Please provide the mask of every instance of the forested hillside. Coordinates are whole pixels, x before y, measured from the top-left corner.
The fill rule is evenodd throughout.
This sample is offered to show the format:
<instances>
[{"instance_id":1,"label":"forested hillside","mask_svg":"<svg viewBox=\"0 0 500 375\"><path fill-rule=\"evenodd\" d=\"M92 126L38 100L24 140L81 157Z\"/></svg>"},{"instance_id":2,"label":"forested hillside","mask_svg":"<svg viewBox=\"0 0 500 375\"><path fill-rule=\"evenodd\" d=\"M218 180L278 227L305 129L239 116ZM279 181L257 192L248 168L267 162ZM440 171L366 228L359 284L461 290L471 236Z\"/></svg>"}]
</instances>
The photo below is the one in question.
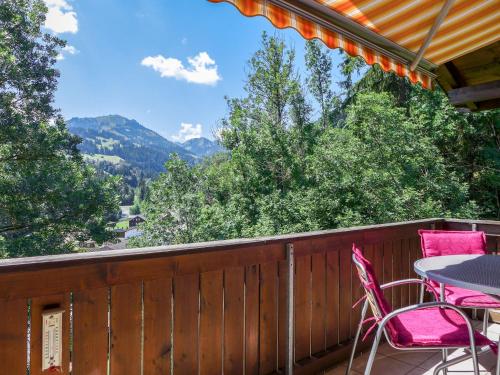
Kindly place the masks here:
<instances>
[{"instance_id":1,"label":"forested hillside","mask_svg":"<svg viewBox=\"0 0 500 375\"><path fill-rule=\"evenodd\" d=\"M80 137L82 141L78 146L79 150L83 153L86 161L94 165L100 173L121 176L122 180L121 192L122 204L131 204L134 200L134 190L149 180L156 177L165 170L165 163L174 152L183 160L192 165L201 161L203 157L211 155L222 150L216 143L205 138L193 139L188 141L184 144L179 144L169 141L160 135L137 122L118 115L109 115L92 118L73 118L67 121L67 125L70 132Z\"/></svg>"},{"instance_id":2,"label":"forested hillside","mask_svg":"<svg viewBox=\"0 0 500 375\"><path fill-rule=\"evenodd\" d=\"M279 37L263 34L261 47L248 62L244 97L228 99L228 116L222 120L221 139L227 152L193 166L178 158L168 161L166 172L151 184L145 210L148 220L143 226L144 236L136 239L134 245L154 245L269 235L434 217L500 218L500 112L459 113L450 105L446 96L439 88L429 92L377 67L367 68L363 61L345 56L340 66L334 66L330 51L317 41L308 42L305 53L306 76L302 77L298 73L294 48L286 45ZM340 77L339 90L333 91L333 81ZM360 73L361 79L353 80Z\"/></svg>"}]
</instances>

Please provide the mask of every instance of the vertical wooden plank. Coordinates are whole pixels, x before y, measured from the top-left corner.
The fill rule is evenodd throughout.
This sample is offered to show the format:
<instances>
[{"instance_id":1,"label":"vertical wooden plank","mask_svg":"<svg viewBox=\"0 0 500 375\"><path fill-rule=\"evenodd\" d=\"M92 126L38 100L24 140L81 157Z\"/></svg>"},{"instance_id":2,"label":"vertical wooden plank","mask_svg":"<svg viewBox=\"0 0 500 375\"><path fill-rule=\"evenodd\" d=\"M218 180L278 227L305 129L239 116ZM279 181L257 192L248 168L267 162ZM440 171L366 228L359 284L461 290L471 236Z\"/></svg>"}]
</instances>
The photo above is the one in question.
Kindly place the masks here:
<instances>
[{"instance_id":1,"label":"vertical wooden plank","mask_svg":"<svg viewBox=\"0 0 500 375\"><path fill-rule=\"evenodd\" d=\"M48 371L42 372L42 312L47 309L56 308L61 308L65 310L63 315L62 338L62 365L59 374L69 374L70 337L69 339L70 327L70 295L69 294L46 296L33 298L31 302L31 326L30 349L30 375L46 375L54 372Z\"/></svg>"},{"instance_id":2,"label":"vertical wooden plank","mask_svg":"<svg viewBox=\"0 0 500 375\"><path fill-rule=\"evenodd\" d=\"M326 319L326 344L327 348L337 345L339 341L339 304L339 253L337 250L327 251L327 268L326 272L327 292L327 298L326 302L327 306Z\"/></svg>"},{"instance_id":3,"label":"vertical wooden plank","mask_svg":"<svg viewBox=\"0 0 500 375\"><path fill-rule=\"evenodd\" d=\"M143 374L160 375L166 375L171 373L171 346L172 296L172 278L144 281L143 299L144 303L144 347Z\"/></svg>"},{"instance_id":4,"label":"vertical wooden plank","mask_svg":"<svg viewBox=\"0 0 500 375\"><path fill-rule=\"evenodd\" d=\"M311 340L311 352L314 354L324 352L326 348L325 346L326 306L326 255L323 251L322 253L317 253L312 256L312 295Z\"/></svg>"},{"instance_id":5,"label":"vertical wooden plank","mask_svg":"<svg viewBox=\"0 0 500 375\"><path fill-rule=\"evenodd\" d=\"M410 240L408 239L404 239L400 242L402 243L401 262L401 279L408 279L410 276L409 266L410 264L410 251L411 253ZM410 302L409 290L411 285L408 284L401 287L401 302L402 306L409 306Z\"/></svg>"},{"instance_id":6,"label":"vertical wooden plank","mask_svg":"<svg viewBox=\"0 0 500 375\"><path fill-rule=\"evenodd\" d=\"M126 375L124 374L136 375L141 373L141 363L142 309L142 284L138 283L113 286L111 289L111 338L110 363L111 375Z\"/></svg>"},{"instance_id":7,"label":"vertical wooden plank","mask_svg":"<svg viewBox=\"0 0 500 375\"><path fill-rule=\"evenodd\" d=\"M487 242L486 250L487 248L487 253L496 254L497 250L497 237L489 236L487 234L486 238Z\"/></svg>"},{"instance_id":8,"label":"vertical wooden plank","mask_svg":"<svg viewBox=\"0 0 500 375\"><path fill-rule=\"evenodd\" d=\"M73 341L72 368L74 374L106 374L109 348L108 309L109 302L108 299L109 288L102 288L98 289L77 291L73 295Z\"/></svg>"},{"instance_id":9,"label":"vertical wooden plank","mask_svg":"<svg viewBox=\"0 0 500 375\"><path fill-rule=\"evenodd\" d=\"M198 371L198 348L199 336L198 327L199 305L199 274L191 274L179 276L174 278L174 323L173 346L173 370L174 374L196 374Z\"/></svg>"},{"instance_id":10,"label":"vertical wooden plank","mask_svg":"<svg viewBox=\"0 0 500 375\"><path fill-rule=\"evenodd\" d=\"M222 336L223 324L223 270L217 270L210 272L202 273L200 277L201 278L200 287L200 319L199 350L200 356L199 373L202 375L218 375L222 373Z\"/></svg>"},{"instance_id":11,"label":"vertical wooden plank","mask_svg":"<svg viewBox=\"0 0 500 375\"><path fill-rule=\"evenodd\" d=\"M383 244L383 284L393 281L392 268L393 257L392 246L392 241L385 241ZM389 288L384 291L384 295L388 302L392 305L393 288Z\"/></svg>"},{"instance_id":12,"label":"vertical wooden plank","mask_svg":"<svg viewBox=\"0 0 500 375\"><path fill-rule=\"evenodd\" d=\"M402 268L401 257L401 240L397 240L393 242L393 272L392 270L394 280L401 280L401 272ZM390 288L393 289L393 307L396 309L401 307L401 287Z\"/></svg>"},{"instance_id":13,"label":"vertical wooden plank","mask_svg":"<svg viewBox=\"0 0 500 375\"><path fill-rule=\"evenodd\" d=\"M340 306L339 307L339 342L342 343L350 338L350 321L352 301L351 292L351 273L356 271L352 269L351 250L347 248L344 248L339 251L340 276L339 297Z\"/></svg>"},{"instance_id":14,"label":"vertical wooden plank","mask_svg":"<svg viewBox=\"0 0 500 375\"><path fill-rule=\"evenodd\" d=\"M278 302L278 369L285 369L287 354L287 341L288 319L287 311L288 301L287 297L288 289L288 261L280 261L278 264L279 279Z\"/></svg>"},{"instance_id":15,"label":"vertical wooden plank","mask_svg":"<svg viewBox=\"0 0 500 375\"><path fill-rule=\"evenodd\" d=\"M411 238L409 241L410 252L409 273L411 278L420 278L414 271L414 264L418 257L418 238ZM410 296L409 294L410 304L414 304L418 302L418 295L419 288L418 284L413 284L415 285L410 285Z\"/></svg>"},{"instance_id":16,"label":"vertical wooden plank","mask_svg":"<svg viewBox=\"0 0 500 375\"><path fill-rule=\"evenodd\" d=\"M26 375L27 363L27 321L28 317L27 308L27 302L25 299L11 300L0 299L0 365L8 374L17 375Z\"/></svg>"},{"instance_id":17,"label":"vertical wooden plank","mask_svg":"<svg viewBox=\"0 0 500 375\"><path fill-rule=\"evenodd\" d=\"M260 266L258 265L247 266L245 270L245 361L246 369L245 374L254 375L259 374L259 318L260 314L259 295L260 290L259 285L259 278Z\"/></svg>"},{"instance_id":18,"label":"vertical wooden plank","mask_svg":"<svg viewBox=\"0 0 500 375\"><path fill-rule=\"evenodd\" d=\"M260 268L260 326L259 339L260 375L267 374L277 371L277 336L278 332L277 317L277 262L269 262L271 263L262 264Z\"/></svg>"},{"instance_id":19,"label":"vertical wooden plank","mask_svg":"<svg viewBox=\"0 0 500 375\"><path fill-rule=\"evenodd\" d=\"M232 268L224 270L224 374L233 375L238 375L243 374L244 370L244 276L244 268Z\"/></svg>"},{"instance_id":20,"label":"vertical wooden plank","mask_svg":"<svg viewBox=\"0 0 500 375\"><path fill-rule=\"evenodd\" d=\"M384 260L383 245L382 243L378 243L373 245L373 265L377 279L381 285L384 281L383 269L384 263L383 265Z\"/></svg>"},{"instance_id":21,"label":"vertical wooden plank","mask_svg":"<svg viewBox=\"0 0 500 375\"><path fill-rule=\"evenodd\" d=\"M305 256L297 257L295 263L296 268L295 273L295 283L294 287L295 307L295 361L299 361L310 357L311 313L311 256Z\"/></svg>"}]
</instances>

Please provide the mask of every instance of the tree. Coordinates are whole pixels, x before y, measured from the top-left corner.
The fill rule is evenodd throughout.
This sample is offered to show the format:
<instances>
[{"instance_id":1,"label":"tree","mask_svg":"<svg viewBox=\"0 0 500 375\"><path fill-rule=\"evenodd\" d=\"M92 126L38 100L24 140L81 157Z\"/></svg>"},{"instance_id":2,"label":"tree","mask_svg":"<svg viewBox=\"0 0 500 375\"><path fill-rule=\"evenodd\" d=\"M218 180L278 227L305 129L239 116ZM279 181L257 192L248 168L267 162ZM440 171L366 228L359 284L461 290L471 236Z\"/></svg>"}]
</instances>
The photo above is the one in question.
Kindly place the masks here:
<instances>
[{"instance_id":1,"label":"tree","mask_svg":"<svg viewBox=\"0 0 500 375\"><path fill-rule=\"evenodd\" d=\"M487 219L500 220L500 109L473 113L460 113L449 102L447 96L438 85L432 90L426 90L417 85L411 84L408 79L399 77L393 73L385 73L377 64L366 71L359 81L353 84L344 102L345 107L354 102L359 93L386 92L395 98L397 106L405 109L406 116L414 118L414 123L421 126L437 148L447 169L456 174L469 184L470 199L478 203L480 217ZM347 66L356 64L355 59L345 55L346 59L343 64ZM358 70L363 68L358 66Z\"/></svg>"},{"instance_id":2,"label":"tree","mask_svg":"<svg viewBox=\"0 0 500 375\"><path fill-rule=\"evenodd\" d=\"M332 101L334 97L331 87L332 81L332 70L333 62L329 51L317 40L313 40L306 43L305 64L309 74L307 81L310 91L320 106L321 114L320 119L323 129L327 128L330 115L330 110L332 105Z\"/></svg>"},{"instance_id":3,"label":"tree","mask_svg":"<svg viewBox=\"0 0 500 375\"><path fill-rule=\"evenodd\" d=\"M357 94L355 103L347 107L346 120L346 127L341 129L332 129L321 137L315 155L310 164L310 176L316 183L310 194L314 196L317 202L310 215L319 219L321 228L341 227L399 221L433 217L446 217L451 216L473 218L477 216L477 206L470 199L468 192L468 184L455 173L449 171L443 158L422 123L406 116L406 109L396 105L396 99L387 93L378 93L371 92Z\"/></svg>"},{"instance_id":4,"label":"tree","mask_svg":"<svg viewBox=\"0 0 500 375\"><path fill-rule=\"evenodd\" d=\"M161 174L151 185L151 193L148 200L145 204L144 210L148 220L141 225L144 235L133 240L131 246L153 245L184 243L195 242L199 240L196 236L196 228L200 218L199 211L202 204L202 200L196 167L192 168L175 154L165 164L166 172Z\"/></svg>"},{"instance_id":5,"label":"tree","mask_svg":"<svg viewBox=\"0 0 500 375\"><path fill-rule=\"evenodd\" d=\"M99 242L109 239L111 232L106 229L107 218L118 210L118 201L115 192L118 181L112 177L104 180L97 177L95 170L84 163L77 147L80 140L68 132L62 118L53 106L53 99L59 73L54 67L59 48L65 45L64 41L41 31L47 9L41 0L8 0L0 3L0 238L0 251L5 256L16 256L60 253L72 250L72 241L91 238Z\"/></svg>"},{"instance_id":6,"label":"tree","mask_svg":"<svg viewBox=\"0 0 500 375\"><path fill-rule=\"evenodd\" d=\"M141 214L141 208L139 204L138 203L134 203L134 205L130 207L130 211L129 211L131 215L137 215Z\"/></svg>"},{"instance_id":7,"label":"tree","mask_svg":"<svg viewBox=\"0 0 500 375\"><path fill-rule=\"evenodd\" d=\"M151 184L144 208L149 221L142 226L145 235L136 241L141 245L154 245L269 235L442 216L477 217L480 210L470 198L470 185L459 171L451 168L436 137L428 131L430 112L445 113L444 109L436 110L430 98L416 99L416 95L422 95L418 89L409 96L410 101L403 106L392 92L380 92L351 82L348 95L342 95L344 101L338 105L332 100L326 110L329 114L338 111L343 125L324 128L321 118L315 122L307 99L312 93L312 88L300 80L294 65L294 50L286 46L281 39L264 34L261 47L249 62L245 97L228 99L229 115L222 121L221 142L228 151L192 167L177 159L167 165L167 171ZM417 100L432 109L416 108ZM317 79L325 83L324 76Z\"/></svg>"}]
</instances>

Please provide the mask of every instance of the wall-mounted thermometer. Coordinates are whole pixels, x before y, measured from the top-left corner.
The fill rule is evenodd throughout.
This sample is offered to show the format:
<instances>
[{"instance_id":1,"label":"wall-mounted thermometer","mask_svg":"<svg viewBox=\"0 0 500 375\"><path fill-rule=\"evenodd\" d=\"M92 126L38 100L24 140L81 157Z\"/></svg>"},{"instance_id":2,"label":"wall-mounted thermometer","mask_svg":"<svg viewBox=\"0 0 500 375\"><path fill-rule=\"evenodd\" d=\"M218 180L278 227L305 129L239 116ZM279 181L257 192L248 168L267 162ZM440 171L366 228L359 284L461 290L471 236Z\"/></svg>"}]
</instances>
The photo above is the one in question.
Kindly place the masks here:
<instances>
[{"instance_id":1,"label":"wall-mounted thermometer","mask_svg":"<svg viewBox=\"0 0 500 375\"><path fill-rule=\"evenodd\" d=\"M50 309L42 312L43 327L42 334L42 371L60 367L62 363L62 331L63 317L64 309Z\"/></svg>"}]
</instances>

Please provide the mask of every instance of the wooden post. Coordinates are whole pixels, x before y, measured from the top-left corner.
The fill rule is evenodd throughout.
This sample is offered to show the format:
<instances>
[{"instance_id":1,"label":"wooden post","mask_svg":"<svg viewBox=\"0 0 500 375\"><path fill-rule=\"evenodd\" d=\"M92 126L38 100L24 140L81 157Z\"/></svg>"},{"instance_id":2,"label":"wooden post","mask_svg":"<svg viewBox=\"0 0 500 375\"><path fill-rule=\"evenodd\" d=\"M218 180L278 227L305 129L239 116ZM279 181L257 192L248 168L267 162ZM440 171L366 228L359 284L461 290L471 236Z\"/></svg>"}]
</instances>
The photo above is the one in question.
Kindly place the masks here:
<instances>
[{"instance_id":1,"label":"wooden post","mask_svg":"<svg viewBox=\"0 0 500 375\"><path fill-rule=\"evenodd\" d=\"M286 246L286 254L288 269L288 279L287 302L287 319L288 323L287 330L287 344L286 367L286 375L293 375L294 361L294 248L293 243L288 243Z\"/></svg>"}]
</instances>

